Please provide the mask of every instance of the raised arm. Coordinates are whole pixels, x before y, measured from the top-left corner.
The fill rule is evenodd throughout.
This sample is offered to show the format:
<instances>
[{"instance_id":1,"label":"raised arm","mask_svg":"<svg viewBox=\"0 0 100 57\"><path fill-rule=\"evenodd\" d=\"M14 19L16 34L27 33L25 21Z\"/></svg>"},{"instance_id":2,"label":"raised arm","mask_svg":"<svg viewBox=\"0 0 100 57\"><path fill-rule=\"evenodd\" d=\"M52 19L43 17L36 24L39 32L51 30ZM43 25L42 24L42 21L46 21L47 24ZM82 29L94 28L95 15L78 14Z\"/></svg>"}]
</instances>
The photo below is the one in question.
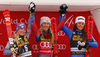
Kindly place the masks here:
<instances>
[{"instance_id":1,"label":"raised arm","mask_svg":"<svg viewBox=\"0 0 100 57\"><path fill-rule=\"evenodd\" d=\"M33 35L37 35L40 34L39 30L38 30L36 25L35 22L35 17L34 13L31 13L29 21L30 19L31 21L31 26L32 32L35 34Z\"/></svg>"},{"instance_id":2,"label":"raised arm","mask_svg":"<svg viewBox=\"0 0 100 57\"><path fill-rule=\"evenodd\" d=\"M64 24L66 17L66 15L68 8L66 4L62 4L60 7L60 12L59 10L60 14L58 22L59 23L57 29L58 32L61 27L62 29L68 36L69 36L70 40L73 32L74 31L70 29L65 26Z\"/></svg>"},{"instance_id":3,"label":"raised arm","mask_svg":"<svg viewBox=\"0 0 100 57\"><path fill-rule=\"evenodd\" d=\"M57 32L63 27L66 17L66 15L62 16L60 14L59 19L61 19L61 20L57 26Z\"/></svg>"},{"instance_id":4,"label":"raised arm","mask_svg":"<svg viewBox=\"0 0 100 57\"><path fill-rule=\"evenodd\" d=\"M73 30L70 29L64 25L63 24L62 29L69 37L71 39L73 31ZM61 17L60 16L58 24L61 20Z\"/></svg>"},{"instance_id":5,"label":"raised arm","mask_svg":"<svg viewBox=\"0 0 100 57\"><path fill-rule=\"evenodd\" d=\"M69 37L71 39L73 31L73 30L70 29L64 25L63 24L62 29ZM61 21L61 17L62 18L60 15L58 23L62 22Z\"/></svg>"},{"instance_id":6,"label":"raised arm","mask_svg":"<svg viewBox=\"0 0 100 57\"><path fill-rule=\"evenodd\" d=\"M58 22L59 24L57 26L57 32L61 29L65 21L68 8L69 7L65 4L62 4L59 9L60 9L59 12L60 14L59 19L62 21Z\"/></svg>"},{"instance_id":7,"label":"raised arm","mask_svg":"<svg viewBox=\"0 0 100 57\"><path fill-rule=\"evenodd\" d=\"M39 39L40 31L38 30L36 25L35 22L35 5L32 1L29 6L30 11L31 15L30 13L29 24L30 22L29 27L31 27L31 31L32 29L31 33L35 33L34 34L37 42Z\"/></svg>"}]
</instances>

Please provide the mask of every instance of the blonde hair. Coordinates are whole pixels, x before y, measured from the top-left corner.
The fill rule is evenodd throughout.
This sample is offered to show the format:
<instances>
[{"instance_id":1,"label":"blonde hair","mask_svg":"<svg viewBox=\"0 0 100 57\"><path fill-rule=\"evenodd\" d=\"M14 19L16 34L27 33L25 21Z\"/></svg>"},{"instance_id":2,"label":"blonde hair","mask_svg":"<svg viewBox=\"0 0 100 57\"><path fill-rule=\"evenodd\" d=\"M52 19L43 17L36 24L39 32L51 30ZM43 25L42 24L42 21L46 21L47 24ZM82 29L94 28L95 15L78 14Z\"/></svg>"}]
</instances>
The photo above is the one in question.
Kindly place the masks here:
<instances>
[{"instance_id":1,"label":"blonde hair","mask_svg":"<svg viewBox=\"0 0 100 57\"><path fill-rule=\"evenodd\" d=\"M14 33L14 36L13 36L15 40L15 41L17 44L17 46L19 41L18 40L19 36L18 31L15 35ZM24 34L24 36L24 41L26 38Z\"/></svg>"},{"instance_id":2,"label":"blonde hair","mask_svg":"<svg viewBox=\"0 0 100 57\"><path fill-rule=\"evenodd\" d=\"M49 29L52 34L51 41L50 39L52 46L54 42L54 37L53 32L49 26ZM43 34L43 30L42 25L39 30L41 33L42 34Z\"/></svg>"}]
</instances>

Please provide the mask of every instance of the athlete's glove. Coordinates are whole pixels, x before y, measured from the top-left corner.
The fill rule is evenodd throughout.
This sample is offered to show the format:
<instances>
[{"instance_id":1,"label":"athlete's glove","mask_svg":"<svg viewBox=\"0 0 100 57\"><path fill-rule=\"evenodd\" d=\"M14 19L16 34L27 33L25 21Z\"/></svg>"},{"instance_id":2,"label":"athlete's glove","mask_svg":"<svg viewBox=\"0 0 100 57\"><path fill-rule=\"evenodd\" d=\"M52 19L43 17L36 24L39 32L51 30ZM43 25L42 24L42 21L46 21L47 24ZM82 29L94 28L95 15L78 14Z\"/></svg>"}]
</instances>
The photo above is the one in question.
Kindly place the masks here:
<instances>
[{"instance_id":1,"label":"athlete's glove","mask_svg":"<svg viewBox=\"0 0 100 57\"><path fill-rule=\"evenodd\" d=\"M84 42L78 41L78 45L83 46L85 46L86 43Z\"/></svg>"},{"instance_id":2,"label":"athlete's glove","mask_svg":"<svg viewBox=\"0 0 100 57\"><path fill-rule=\"evenodd\" d=\"M78 49L80 50L87 44L85 42L78 41Z\"/></svg>"},{"instance_id":3,"label":"athlete's glove","mask_svg":"<svg viewBox=\"0 0 100 57\"><path fill-rule=\"evenodd\" d=\"M18 46L17 54L22 54L24 52L23 48L19 47Z\"/></svg>"},{"instance_id":4,"label":"athlete's glove","mask_svg":"<svg viewBox=\"0 0 100 57\"><path fill-rule=\"evenodd\" d=\"M30 3L30 4L28 8L29 8L30 12L30 13L34 13L35 11L35 6L36 8L35 3L31 2Z\"/></svg>"},{"instance_id":5,"label":"athlete's glove","mask_svg":"<svg viewBox=\"0 0 100 57\"><path fill-rule=\"evenodd\" d=\"M17 43L16 45L15 41L13 45L10 45L11 51L13 55L15 51L16 53L15 48L17 47Z\"/></svg>"},{"instance_id":6,"label":"athlete's glove","mask_svg":"<svg viewBox=\"0 0 100 57\"><path fill-rule=\"evenodd\" d=\"M59 9L61 10L59 10L60 14L60 15L65 14L67 13L68 7L66 4L62 4Z\"/></svg>"},{"instance_id":7,"label":"athlete's glove","mask_svg":"<svg viewBox=\"0 0 100 57\"><path fill-rule=\"evenodd\" d=\"M11 49L12 54L14 54L14 49Z\"/></svg>"}]
</instances>

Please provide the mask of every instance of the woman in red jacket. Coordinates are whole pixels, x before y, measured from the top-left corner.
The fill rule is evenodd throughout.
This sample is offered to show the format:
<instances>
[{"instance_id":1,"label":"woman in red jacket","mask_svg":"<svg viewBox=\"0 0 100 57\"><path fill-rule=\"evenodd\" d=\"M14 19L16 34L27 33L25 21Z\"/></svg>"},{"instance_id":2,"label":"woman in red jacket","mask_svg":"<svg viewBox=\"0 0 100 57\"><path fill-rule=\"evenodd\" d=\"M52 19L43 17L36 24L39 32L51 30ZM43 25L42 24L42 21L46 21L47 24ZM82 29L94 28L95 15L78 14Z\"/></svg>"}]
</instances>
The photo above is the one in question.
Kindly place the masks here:
<instances>
[{"instance_id":1,"label":"woman in red jacket","mask_svg":"<svg viewBox=\"0 0 100 57\"><path fill-rule=\"evenodd\" d=\"M51 26L51 19L49 17L45 16L41 17L40 24L40 29L38 30L35 23L35 5L32 1L29 6L30 11L31 15L30 13L29 23L30 22L32 23L30 24L32 29L32 33L34 33L35 37L39 47L39 53L38 57L51 57L52 51L54 40L53 31L52 33ZM60 17L58 18L61 18L61 22L59 23L57 27L57 31L62 27L65 21L67 11L67 7L68 8L66 4L64 4L60 6L60 12L59 10L60 14Z\"/></svg>"}]
</instances>

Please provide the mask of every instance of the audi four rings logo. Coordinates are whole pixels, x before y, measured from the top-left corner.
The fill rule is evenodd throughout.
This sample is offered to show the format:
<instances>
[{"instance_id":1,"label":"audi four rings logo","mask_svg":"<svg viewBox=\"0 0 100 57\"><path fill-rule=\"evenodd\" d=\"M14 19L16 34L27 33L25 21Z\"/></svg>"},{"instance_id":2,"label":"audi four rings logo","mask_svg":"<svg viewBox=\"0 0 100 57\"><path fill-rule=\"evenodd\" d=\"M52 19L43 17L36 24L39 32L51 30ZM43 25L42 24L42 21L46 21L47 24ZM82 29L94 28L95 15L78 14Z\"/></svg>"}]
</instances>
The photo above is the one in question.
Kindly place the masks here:
<instances>
[{"instance_id":1,"label":"audi four rings logo","mask_svg":"<svg viewBox=\"0 0 100 57\"><path fill-rule=\"evenodd\" d=\"M46 42L42 41L41 43L40 41L40 47L43 48L51 48L51 43L50 42Z\"/></svg>"},{"instance_id":2,"label":"audi four rings logo","mask_svg":"<svg viewBox=\"0 0 100 57\"><path fill-rule=\"evenodd\" d=\"M66 45L64 44L58 44L58 49L61 50L65 50L66 49Z\"/></svg>"},{"instance_id":3,"label":"audi four rings logo","mask_svg":"<svg viewBox=\"0 0 100 57\"><path fill-rule=\"evenodd\" d=\"M35 43L32 47L33 50L38 50L38 45L36 44Z\"/></svg>"},{"instance_id":4,"label":"audi four rings logo","mask_svg":"<svg viewBox=\"0 0 100 57\"><path fill-rule=\"evenodd\" d=\"M0 51L3 51L4 50L4 46L2 45L0 45Z\"/></svg>"},{"instance_id":5,"label":"audi four rings logo","mask_svg":"<svg viewBox=\"0 0 100 57\"><path fill-rule=\"evenodd\" d=\"M59 31L57 36L65 36L65 33L63 31Z\"/></svg>"},{"instance_id":6,"label":"audi four rings logo","mask_svg":"<svg viewBox=\"0 0 100 57\"><path fill-rule=\"evenodd\" d=\"M66 49L66 45L64 44L58 44L58 50L65 50ZM38 48L38 44L33 44L32 48L34 49L32 50L40 50Z\"/></svg>"}]
</instances>

